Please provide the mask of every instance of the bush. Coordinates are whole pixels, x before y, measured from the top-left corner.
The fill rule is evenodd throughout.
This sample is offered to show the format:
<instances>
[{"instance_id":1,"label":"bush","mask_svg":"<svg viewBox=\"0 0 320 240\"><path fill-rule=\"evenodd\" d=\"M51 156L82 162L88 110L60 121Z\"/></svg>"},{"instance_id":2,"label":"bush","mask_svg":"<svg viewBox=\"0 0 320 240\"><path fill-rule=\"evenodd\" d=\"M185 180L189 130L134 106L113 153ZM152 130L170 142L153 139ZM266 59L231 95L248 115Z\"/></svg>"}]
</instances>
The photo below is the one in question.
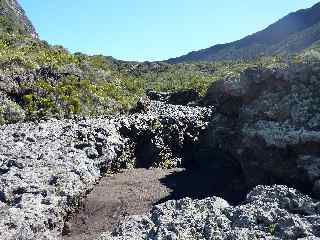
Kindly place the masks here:
<instances>
[{"instance_id":1,"label":"bush","mask_svg":"<svg viewBox=\"0 0 320 240\"><path fill-rule=\"evenodd\" d=\"M25 113L23 109L18 105L17 104L6 97L4 96L0 93L0 124L16 123L17 122L25 120Z\"/></svg>"},{"instance_id":2,"label":"bush","mask_svg":"<svg viewBox=\"0 0 320 240\"><path fill-rule=\"evenodd\" d=\"M239 76L240 72L249 67L257 66L272 67L282 64L283 60L279 57L262 57L246 61L231 61L207 62L171 65L164 63L143 63L119 61L102 55L90 56L80 53L72 54L60 46L50 46L46 42L16 33L12 34L0 34L0 74L10 80L8 86L13 86L17 89L7 88L18 95L16 104L9 109L19 108L25 111L27 119L34 119L50 117L67 118L77 115L88 116L109 115L117 112L129 110L144 93L147 88L159 91L186 90L195 89L202 97L212 83L217 80L232 76ZM312 52L304 55L319 59L318 52ZM14 115L12 111L2 109L1 116L5 114ZM293 60L301 62L301 55L299 55ZM16 122L17 116L3 121L11 119Z\"/></svg>"}]
</instances>

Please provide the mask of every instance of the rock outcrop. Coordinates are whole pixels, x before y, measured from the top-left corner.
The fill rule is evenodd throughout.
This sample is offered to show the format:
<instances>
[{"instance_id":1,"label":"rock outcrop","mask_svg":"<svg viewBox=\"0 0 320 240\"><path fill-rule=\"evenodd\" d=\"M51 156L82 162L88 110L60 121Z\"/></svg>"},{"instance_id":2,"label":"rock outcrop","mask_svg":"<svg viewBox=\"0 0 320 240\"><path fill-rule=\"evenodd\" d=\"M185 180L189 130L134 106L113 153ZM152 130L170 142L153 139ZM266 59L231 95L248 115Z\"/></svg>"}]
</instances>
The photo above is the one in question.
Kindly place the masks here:
<instances>
[{"instance_id":1,"label":"rock outcrop","mask_svg":"<svg viewBox=\"0 0 320 240\"><path fill-rule=\"evenodd\" d=\"M289 63L266 68L259 67L246 69L239 77L223 79L214 83L202 100L202 104L215 107L209 126L199 137L199 142L193 150L193 160L198 164L211 169L213 175L218 171L224 171L223 166L229 165L229 167L238 169L239 174L243 173L247 187L253 189L242 204L234 207L224 200L216 197L202 200L185 199L178 201L171 201L155 207L149 215L129 217L118 225L115 231L101 236L102 240L147 239L316 239L320 238L319 223L319 202L311 198L283 185L263 186L264 185L283 184L297 188L306 193L312 194L318 200L320 196L320 116L320 61L303 61L302 63ZM235 177L230 176L230 181Z\"/></svg>"},{"instance_id":2,"label":"rock outcrop","mask_svg":"<svg viewBox=\"0 0 320 240\"><path fill-rule=\"evenodd\" d=\"M0 153L1 173L0 196L1 206L0 239L55 239L62 233L64 226L64 218L76 208L81 196L93 187L96 181L100 178L104 168L115 160L123 145L119 135L115 131L106 121L85 121L78 123L70 121L52 121L35 124L29 123L5 126L1 127L0 140L1 144ZM96 148L100 148L100 155Z\"/></svg>"},{"instance_id":3,"label":"rock outcrop","mask_svg":"<svg viewBox=\"0 0 320 240\"><path fill-rule=\"evenodd\" d=\"M123 136L130 139L133 148L136 165L138 167L158 167L167 168L184 166L193 160L193 154L195 147L198 143L200 134L205 130L212 114L212 109L199 107L191 107L176 105L165 104L161 102L152 101L148 108L148 112L144 114L135 114L119 119L121 125L120 132Z\"/></svg>"},{"instance_id":4,"label":"rock outcrop","mask_svg":"<svg viewBox=\"0 0 320 240\"><path fill-rule=\"evenodd\" d=\"M261 184L283 184L296 187L308 193L313 189L313 193L319 197L320 161L320 65L318 61L285 65L267 69L261 68L251 68L243 72L239 78L225 79L214 83L203 100L204 105L215 105L217 113L212 120L207 134L204 138L208 148L220 150L232 157L235 161L239 162L244 173L249 186L255 186Z\"/></svg>"},{"instance_id":5,"label":"rock outcrop","mask_svg":"<svg viewBox=\"0 0 320 240\"><path fill-rule=\"evenodd\" d=\"M285 186L277 185L273 186L258 186L249 193L245 203L234 207L228 204L225 200L215 197L199 200L186 199L175 201L169 201L165 203L154 207L150 214L139 216L132 216L128 217L118 225L118 228L112 233L106 233L100 236L99 240L132 240L155 239L159 240L170 239L196 240L227 239L235 240L256 239L268 239L272 240L289 239L318 239L320 236L319 226L320 222L320 203L296 191Z\"/></svg>"},{"instance_id":6,"label":"rock outcrop","mask_svg":"<svg viewBox=\"0 0 320 240\"><path fill-rule=\"evenodd\" d=\"M20 123L0 126L0 239L19 239L24 240L31 239L58 239L65 228L64 223L70 213L77 209L81 200L94 186L99 179L107 172L141 165L145 167L158 166L168 167L181 165L183 149L197 143L199 133L207 124L206 120L210 117L211 110L206 108L191 108L179 106L166 105L162 103L150 102L150 112L140 113L108 119L60 120L41 121L40 123Z\"/></svg>"},{"instance_id":7,"label":"rock outcrop","mask_svg":"<svg viewBox=\"0 0 320 240\"><path fill-rule=\"evenodd\" d=\"M177 105L190 105L194 104L200 100L200 97L196 90L181 90L179 91L165 92L147 91L146 95L152 100L165 102L165 103Z\"/></svg>"}]
</instances>

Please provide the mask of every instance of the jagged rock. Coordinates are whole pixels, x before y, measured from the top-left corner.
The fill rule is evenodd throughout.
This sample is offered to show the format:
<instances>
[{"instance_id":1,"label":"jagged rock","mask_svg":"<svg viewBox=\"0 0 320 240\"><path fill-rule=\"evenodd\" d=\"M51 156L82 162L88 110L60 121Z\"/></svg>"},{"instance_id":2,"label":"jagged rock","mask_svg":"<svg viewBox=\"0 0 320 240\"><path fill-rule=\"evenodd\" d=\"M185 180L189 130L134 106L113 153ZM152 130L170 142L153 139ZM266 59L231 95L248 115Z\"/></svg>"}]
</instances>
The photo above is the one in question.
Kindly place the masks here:
<instances>
[{"instance_id":1,"label":"jagged rock","mask_svg":"<svg viewBox=\"0 0 320 240\"><path fill-rule=\"evenodd\" d=\"M0 126L0 239L19 239L24 240L39 239L58 239L63 231L67 234L67 227L63 224L68 215L77 209L82 198L107 171L133 167L139 164L145 164L150 167L163 164L174 165L181 162L184 147L191 147L190 141L196 144L199 133L206 125L211 113L211 109L166 105L162 103L152 102L148 112L143 114L139 113L107 119L61 120L50 120L37 123L20 123ZM147 143L143 144L138 140L145 135L149 135L150 149L156 148L157 154L146 163L139 162L142 153L135 150L140 148L149 151Z\"/></svg>"},{"instance_id":2,"label":"jagged rock","mask_svg":"<svg viewBox=\"0 0 320 240\"><path fill-rule=\"evenodd\" d=\"M192 90L183 90L168 92L147 91L146 94L151 100L161 101L169 104L178 105L187 105L194 104L201 99L199 95L196 91L191 89Z\"/></svg>"},{"instance_id":3,"label":"jagged rock","mask_svg":"<svg viewBox=\"0 0 320 240\"><path fill-rule=\"evenodd\" d=\"M203 101L204 105L215 105L217 113L211 122L205 141L212 149L219 149L231 156L240 163L249 185L282 183L308 191L312 189L315 181L320 177L319 163L320 151L320 136L318 119L320 111L320 77L319 72L320 62L310 62L306 63L292 64L267 69L261 68L251 68L243 72L239 78L228 79L219 81L212 85Z\"/></svg>"},{"instance_id":4,"label":"jagged rock","mask_svg":"<svg viewBox=\"0 0 320 240\"><path fill-rule=\"evenodd\" d=\"M64 219L69 212L77 208L79 201L86 191L90 190L101 176L102 170L115 161L124 144L123 140L117 132L112 123L104 120L87 120L85 125L67 120L63 121L52 120L38 124L28 123L0 126L0 180L0 200L2 204L0 212L0 239L55 239L61 234L64 224ZM98 156L97 151L94 147L97 142L92 136L96 135L99 129L104 129L107 134L101 148L103 153ZM77 147L80 142L85 145L86 141L92 141L93 147L92 153ZM80 135L86 137L81 139Z\"/></svg>"},{"instance_id":5,"label":"jagged rock","mask_svg":"<svg viewBox=\"0 0 320 240\"><path fill-rule=\"evenodd\" d=\"M133 167L160 167L167 168L183 166L195 161L214 171L223 171L222 167L233 168L246 178L247 185L254 186L259 184L284 183L314 194L318 198L320 186L319 119L320 113L319 74L320 64L309 63L266 69L257 68L249 69L242 73L239 79L235 78L219 81L211 87L202 102L215 108L182 106L167 104L171 95L163 102L141 99L141 103L133 113L108 119L59 120L51 120L38 123L20 123L13 125L0 126L0 218L0 239L55 239L68 230L64 223L67 216L77 208L81 199L107 171ZM215 197L199 201L187 199L179 201L173 201L157 206L149 216L133 217L122 223L112 237L116 239L143 239L147 236L151 239L211 239L215 236L219 239L291 239L319 237L319 230L316 226L319 222L318 204L309 198L283 186L274 187L258 187L248 195L246 203L237 207L232 207L225 201ZM230 179L230 186L239 187ZM9 82L20 82L11 77ZM12 90L5 90L15 96ZM104 238L108 239L109 233Z\"/></svg>"},{"instance_id":6,"label":"jagged rock","mask_svg":"<svg viewBox=\"0 0 320 240\"><path fill-rule=\"evenodd\" d=\"M200 133L205 130L212 113L212 110L208 108L182 106L165 104L161 102L154 101L148 104L149 110L146 114L136 114L120 119L121 126L120 131L123 137L131 139L135 146L136 167L162 167L164 168L179 167L183 165L182 161L190 161L193 157L192 153L194 148L198 141Z\"/></svg>"},{"instance_id":7,"label":"jagged rock","mask_svg":"<svg viewBox=\"0 0 320 240\"><path fill-rule=\"evenodd\" d=\"M147 90L149 91L146 91L146 96L152 100L157 101L166 102L168 100L170 93L166 92L159 92L151 90Z\"/></svg>"},{"instance_id":8,"label":"jagged rock","mask_svg":"<svg viewBox=\"0 0 320 240\"><path fill-rule=\"evenodd\" d=\"M259 186L254 189L248 195L245 203L234 207L229 205L225 200L215 197L199 200L184 199L176 201L169 201L165 203L154 207L149 214L142 216L130 216L120 223L114 232L102 234L99 240L111 240L148 239L152 240L171 239L180 239L189 240L204 239L208 240L215 239L244 239L319 239L320 235L319 227L320 219L319 215L320 207L320 203L304 195L293 189L283 186Z\"/></svg>"},{"instance_id":9,"label":"jagged rock","mask_svg":"<svg viewBox=\"0 0 320 240\"><path fill-rule=\"evenodd\" d=\"M168 102L170 104L182 105L186 105L194 103L200 99L200 97L196 90L182 90L180 91L172 92L169 97Z\"/></svg>"}]
</instances>

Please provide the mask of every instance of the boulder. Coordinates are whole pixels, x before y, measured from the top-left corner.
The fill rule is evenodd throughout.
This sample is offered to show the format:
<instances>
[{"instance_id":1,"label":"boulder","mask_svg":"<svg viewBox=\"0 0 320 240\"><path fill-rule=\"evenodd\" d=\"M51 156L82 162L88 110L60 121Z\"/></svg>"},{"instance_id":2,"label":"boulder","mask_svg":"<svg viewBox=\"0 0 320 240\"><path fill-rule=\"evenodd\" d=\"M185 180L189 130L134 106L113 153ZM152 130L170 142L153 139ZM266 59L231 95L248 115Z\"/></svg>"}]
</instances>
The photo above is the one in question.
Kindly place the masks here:
<instances>
[{"instance_id":1,"label":"boulder","mask_svg":"<svg viewBox=\"0 0 320 240\"><path fill-rule=\"evenodd\" d=\"M226 239L234 240L261 239L279 240L284 239L319 239L320 235L319 227L320 219L320 203L300 193L294 189L279 185L273 186L257 186L248 194L246 202L238 206L231 206L224 199L213 197L201 200L193 200L188 198L176 201L172 200L154 207L149 214L141 216L133 216L127 217L121 222L118 225L114 232L103 233L98 240L126 240L133 239L137 240L148 239L156 239L160 240L171 239L187 239L185 240L202 239L206 240L217 239L221 240Z\"/></svg>"},{"instance_id":2,"label":"boulder","mask_svg":"<svg viewBox=\"0 0 320 240\"><path fill-rule=\"evenodd\" d=\"M261 184L284 184L296 187L306 192L320 188L314 185L320 177L320 128L319 123L320 115L320 62L311 62L292 64L269 68L256 67L245 70L238 78L226 79L215 82L209 89L202 101L203 105L214 105L217 111L210 124L209 130L204 137L203 146L213 149L218 149L239 162L244 173L249 186L255 186Z\"/></svg>"},{"instance_id":3,"label":"boulder","mask_svg":"<svg viewBox=\"0 0 320 240\"><path fill-rule=\"evenodd\" d=\"M196 91L191 89L192 90L181 90L169 92L158 92L150 90L146 92L146 95L152 100L161 101L169 104L176 105L189 105L194 104L201 99L199 95Z\"/></svg>"}]
</instances>

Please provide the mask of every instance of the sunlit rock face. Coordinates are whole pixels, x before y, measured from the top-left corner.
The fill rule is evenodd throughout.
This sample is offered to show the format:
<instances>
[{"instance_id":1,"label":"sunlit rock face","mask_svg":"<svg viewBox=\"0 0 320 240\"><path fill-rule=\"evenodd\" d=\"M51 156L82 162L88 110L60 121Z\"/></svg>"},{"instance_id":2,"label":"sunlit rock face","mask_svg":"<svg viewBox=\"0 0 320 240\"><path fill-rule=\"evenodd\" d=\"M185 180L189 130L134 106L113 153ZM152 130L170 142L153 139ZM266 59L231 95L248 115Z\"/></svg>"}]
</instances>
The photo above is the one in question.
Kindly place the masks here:
<instances>
[{"instance_id":1,"label":"sunlit rock face","mask_svg":"<svg viewBox=\"0 0 320 240\"><path fill-rule=\"evenodd\" d=\"M318 180L320 176L320 121L320 80L320 65L318 61L295 64L290 64L268 69L260 68L251 68L243 72L239 78L225 79L217 82L212 85L203 101L207 105L216 105L217 113L211 123L211 127L206 136L206 143L213 148L217 148L230 155L239 162L246 177L248 185L281 183L297 187L304 191L312 191L315 195L319 194Z\"/></svg>"},{"instance_id":2,"label":"sunlit rock face","mask_svg":"<svg viewBox=\"0 0 320 240\"><path fill-rule=\"evenodd\" d=\"M59 120L53 119L45 121L10 124L0 126L0 239L59 239L64 227L64 221L69 215L77 210L82 199L107 172L114 172L125 168L142 167L160 167L167 168L181 166L187 158L184 153L190 152L197 143L198 136L207 124L207 120L211 114L211 110L206 108L169 105L159 102L149 102L149 111L142 113L138 113L111 118L72 120ZM8 102L8 111L12 111ZM18 115L11 113L12 117Z\"/></svg>"},{"instance_id":3,"label":"sunlit rock face","mask_svg":"<svg viewBox=\"0 0 320 240\"><path fill-rule=\"evenodd\" d=\"M3 32L14 33L27 34L32 36L37 39L38 35L34 27L31 22L26 15L20 4L15 0L1 0L0 3L0 31Z\"/></svg>"},{"instance_id":4,"label":"sunlit rock face","mask_svg":"<svg viewBox=\"0 0 320 240\"><path fill-rule=\"evenodd\" d=\"M201 200L193 200L188 198L176 201L169 201L165 203L154 207L149 214L138 216L134 216L126 217L123 221L119 223L115 231L102 234L98 240L129 240L156 239L160 240L171 239L203 239L207 240L216 239L222 240L227 239L233 240L262 239L278 240L283 239L318 239L319 235L319 203L293 189L280 185L273 186L258 186L251 191L248 195L245 203L238 206L231 206L224 199L213 197Z\"/></svg>"}]
</instances>

